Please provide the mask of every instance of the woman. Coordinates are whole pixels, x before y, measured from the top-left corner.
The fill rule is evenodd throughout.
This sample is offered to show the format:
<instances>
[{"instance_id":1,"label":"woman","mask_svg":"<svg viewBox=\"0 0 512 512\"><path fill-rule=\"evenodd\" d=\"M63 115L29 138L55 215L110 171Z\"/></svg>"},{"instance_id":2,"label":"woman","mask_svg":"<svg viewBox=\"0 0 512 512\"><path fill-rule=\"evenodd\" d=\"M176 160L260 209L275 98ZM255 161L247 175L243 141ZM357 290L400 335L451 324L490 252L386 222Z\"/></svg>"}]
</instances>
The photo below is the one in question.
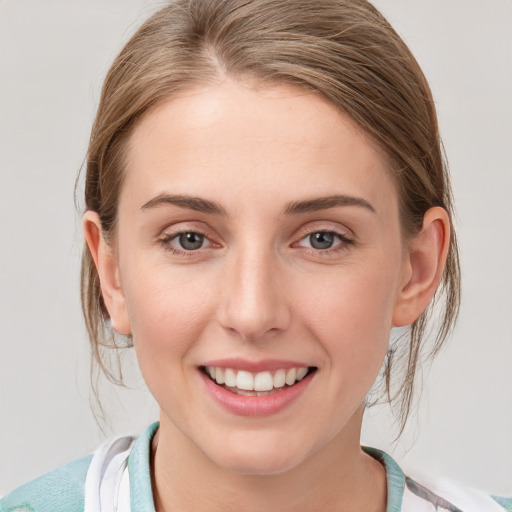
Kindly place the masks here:
<instances>
[{"instance_id":1,"label":"woman","mask_svg":"<svg viewBox=\"0 0 512 512\"><path fill-rule=\"evenodd\" d=\"M133 443L129 438L112 441L91 458L83 459L9 495L1 504L2 509L71 510L159 510L292 509L313 510L511 510L511 502L466 489L407 479L387 454L359 446L361 421L368 393L383 364L388 396L401 400L402 421L407 420L419 355L438 351L457 316L459 285L457 248L453 231L450 186L442 158L434 106L426 81L410 52L384 19L367 2L233 1L201 1L175 1L151 18L127 44L108 74L89 147L84 230L88 246L83 259L83 306L96 358L102 364L102 343L116 331L134 342L142 373L160 408L160 424L152 426ZM433 296L445 292L445 304L432 347L423 348ZM409 337L387 348L392 327L410 326ZM405 350L404 375L395 376L394 354Z\"/></svg>"}]
</instances>

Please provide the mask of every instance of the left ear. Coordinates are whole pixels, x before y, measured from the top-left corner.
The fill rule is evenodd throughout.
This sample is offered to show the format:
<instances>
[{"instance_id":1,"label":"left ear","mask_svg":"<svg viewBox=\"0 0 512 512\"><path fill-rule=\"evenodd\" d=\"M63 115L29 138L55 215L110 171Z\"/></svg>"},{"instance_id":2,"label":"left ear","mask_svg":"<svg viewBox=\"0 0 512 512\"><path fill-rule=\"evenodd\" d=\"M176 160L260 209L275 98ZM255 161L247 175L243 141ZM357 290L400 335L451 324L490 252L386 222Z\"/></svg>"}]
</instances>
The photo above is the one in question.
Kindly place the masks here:
<instances>
[{"instance_id":1,"label":"left ear","mask_svg":"<svg viewBox=\"0 0 512 512\"><path fill-rule=\"evenodd\" d=\"M408 241L408 253L406 257L404 277L404 282L398 296L393 315L393 326L398 327L409 325L416 321L421 314L425 310L433 296L439 284L444 270L449 247L450 235L450 220L447 211L440 207L432 207L425 213L422 228L419 234Z\"/></svg>"}]
</instances>

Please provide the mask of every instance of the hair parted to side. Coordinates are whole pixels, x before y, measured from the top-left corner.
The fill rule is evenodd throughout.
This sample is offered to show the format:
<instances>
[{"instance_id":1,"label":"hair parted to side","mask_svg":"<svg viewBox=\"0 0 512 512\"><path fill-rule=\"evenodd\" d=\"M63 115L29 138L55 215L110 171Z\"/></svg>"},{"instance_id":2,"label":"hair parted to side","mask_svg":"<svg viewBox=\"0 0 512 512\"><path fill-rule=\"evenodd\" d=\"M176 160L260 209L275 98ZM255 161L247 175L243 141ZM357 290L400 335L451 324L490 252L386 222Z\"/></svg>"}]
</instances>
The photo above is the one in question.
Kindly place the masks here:
<instances>
[{"instance_id":1,"label":"hair parted to side","mask_svg":"<svg viewBox=\"0 0 512 512\"><path fill-rule=\"evenodd\" d=\"M401 220L404 236L411 237L420 232L425 212L434 205L443 206L452 219L453 211L450 183L439 134L434 102L427 82L419 66L405 44L381 14L369 2L361 0L174 0L148 19L132 37L115 60L106 77L88 151L85 190L85 208L99 213L105 239L110 242L115 234L118 197L123 182L125 146L138 121L153 108L183 89L229 77L261 84L286 83L321 94L353 120L377 142L389 159L400 197ZM399 414L402 430L411 408L416 370L423 357L433 357L443 344L455 321L459 310L460 276L456 238L452 229L449 253L441 284L431 305L410 328L407 338L391 345L384 368L385 395L390 402L399 399ZM82 306L95 360L113 381L120 380L105 362L106 347L116 347L100 288L99 279L89 251L86 247L83 254L81 280ZM428 322L434 302L439 302L441 310L438 324L431 328ZM394 376L397 360L403 367L399 377Z\"/></svg>"}]
</instances>

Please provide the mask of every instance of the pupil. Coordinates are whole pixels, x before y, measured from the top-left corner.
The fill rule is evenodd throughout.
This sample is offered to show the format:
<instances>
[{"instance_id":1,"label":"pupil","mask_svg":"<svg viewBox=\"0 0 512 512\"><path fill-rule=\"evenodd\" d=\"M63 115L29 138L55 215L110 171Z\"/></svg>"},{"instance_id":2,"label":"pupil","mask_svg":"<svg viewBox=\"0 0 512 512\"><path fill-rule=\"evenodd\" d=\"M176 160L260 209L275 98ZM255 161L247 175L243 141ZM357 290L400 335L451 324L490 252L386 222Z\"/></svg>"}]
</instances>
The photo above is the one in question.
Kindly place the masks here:
<instances>
[{"instance_id":1,"label":"pupil","mask_svg":"<svg viewBox=\"0 0 512 512\"><path fill-rule=\"evenodd\" d=\"M190 232L188 233L184 233L179 236L179 240L180 244L184 249L189 250L193 250L198 249L202 246L204 237L197 233Z\"/></svg>"},{"instance_id":2,"label":"pupil","mask_svg":"<svg viewBox=\"0 0 512 512\"><path fill-rule=\"evenodd\" d=\"M328 249L332 246L334 241L334 237L332 233L324 232L318 232L310 235L310 242L312 247L316 249Z\"/></svg>"}]
</instances>

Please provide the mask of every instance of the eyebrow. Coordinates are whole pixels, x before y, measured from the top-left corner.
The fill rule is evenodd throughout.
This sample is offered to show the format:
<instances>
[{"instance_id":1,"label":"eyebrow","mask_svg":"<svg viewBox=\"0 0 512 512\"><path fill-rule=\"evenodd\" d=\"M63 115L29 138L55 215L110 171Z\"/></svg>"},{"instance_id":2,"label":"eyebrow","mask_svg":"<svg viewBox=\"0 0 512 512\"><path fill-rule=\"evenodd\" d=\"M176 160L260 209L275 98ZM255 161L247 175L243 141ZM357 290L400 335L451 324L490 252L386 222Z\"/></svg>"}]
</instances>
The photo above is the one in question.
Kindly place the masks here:
<instances>
[{"instance_id":1,"label":"eyebrow","mask_svg":"<svg viewBox=\"0 0 512 512\"><path fill-rule=\"evenodd\" d=\"M364 208L376 214L376 212L372 205L364 199L358 197L343 195L333 195L329 196L299 201L290 202L283 213L287 214L298 214L324 210L336 207L356 206ZM140 210L146 210L165 205L173 205L184 209L188 209L204 213L209 213L221 215L226 215L225 209L219 204L213 201L193 196L183 195L171 195L162 193L149 201L142 206Z\"/></svg>"},{"instance_id":2,"label":"eyebrow","mask_svg":"<svg viewBox=\"0 0 512 512\"><path fill-rule=\"evenodd\" d=\"M332 195L328 196L301 201L295 201L289 204L285 210L285 214L298 214L324 210L336 207L354 206L361 207L370 211L376 213L375 209L369 202L362 198L344 195Z\"/></svg>"},{"instance_id":3,"label":"eyebrow","mask_svg":"<svg viewBox=\"0 0 512 512\"><path fill-rule=\"evenodd\" d=\"M209 213L221 215L225 215L226 213L225 209L218 203L205 199L197 197L185 195L171 195L164 193L157 196L146 203L141 208L141 210L146 210L165 205L173 205L184 209L188 209L204 213Z\"/></svg>"}]
</instances>

